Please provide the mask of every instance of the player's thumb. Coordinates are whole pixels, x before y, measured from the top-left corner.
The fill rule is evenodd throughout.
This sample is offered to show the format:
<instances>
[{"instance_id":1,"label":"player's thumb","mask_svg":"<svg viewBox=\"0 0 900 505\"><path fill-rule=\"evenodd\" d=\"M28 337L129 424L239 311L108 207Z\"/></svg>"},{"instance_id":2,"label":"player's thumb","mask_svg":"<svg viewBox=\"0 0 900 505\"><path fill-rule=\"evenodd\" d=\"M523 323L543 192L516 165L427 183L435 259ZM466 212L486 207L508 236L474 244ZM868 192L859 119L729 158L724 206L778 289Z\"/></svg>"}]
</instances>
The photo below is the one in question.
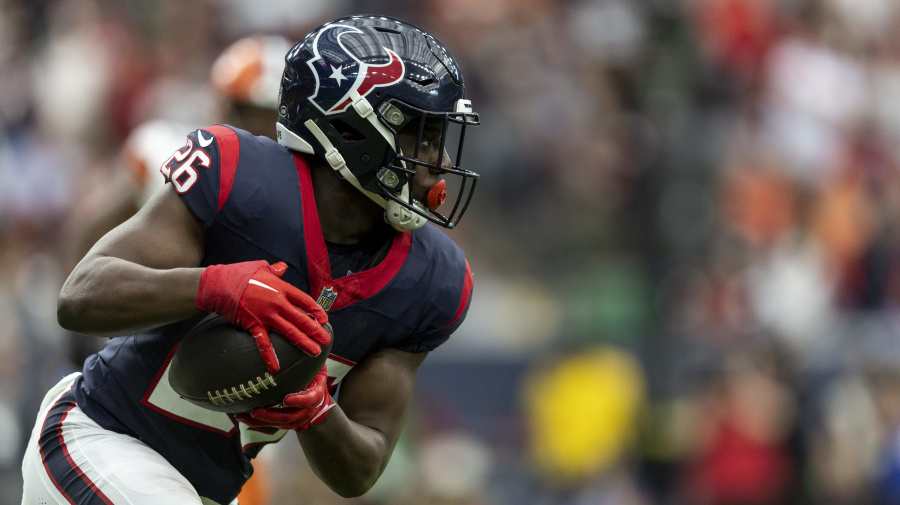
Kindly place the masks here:
<instances>
[{"instance_id":1,"label":"player's thumb","mask_svg":"<svg viewBox=\"0 0 900 505\"><path fill-rule=\"evenodd\" d=\"M304 391L290 394L284 397L282 404L287 407L298 408L313 408L322 403L323 401L323 393L327 395L327 391L311 388Z\"/></svg>"},{"instance_id":2,"label":"player's thumb","mask_svg":"<svg viewBox=\"0 0 900 505\"><path fill-rule=\"evenodd\" d=\"M271 273L280 278L286 271L288 267L285 262L279 262L269 266Z\"/></svg>"}]
</instances>

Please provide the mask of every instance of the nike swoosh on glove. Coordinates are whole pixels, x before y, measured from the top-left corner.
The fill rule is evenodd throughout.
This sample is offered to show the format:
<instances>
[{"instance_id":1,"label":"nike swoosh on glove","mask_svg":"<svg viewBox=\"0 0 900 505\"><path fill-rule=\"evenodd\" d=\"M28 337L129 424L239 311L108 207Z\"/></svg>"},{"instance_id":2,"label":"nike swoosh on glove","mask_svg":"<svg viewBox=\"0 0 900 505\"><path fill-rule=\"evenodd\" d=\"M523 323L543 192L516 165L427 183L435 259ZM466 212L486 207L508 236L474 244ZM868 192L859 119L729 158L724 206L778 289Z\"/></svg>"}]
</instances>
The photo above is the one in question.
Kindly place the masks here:
<instances>
[{"instance_id":1,"label":"nike swoosh on glove","mask_svg":"<svg viewBox=\"0 0 900 505\"><path fill-rule=\"evenodd\" d=\"M251 427L275 427L281 429L290 429L299 432L323 422L329 411L335 406L327 388L327 381L326 366L323 365L316 377L304 391L286 396L281 407L255 408L249 413L236 414L235 419Z\"/></svg>"},{"instance_id":2,"label":"nike swoosh on glove","mask_svg":"<svg viewBox=\"0 0 900 505\"><path fill-rule=\"evenodd\" d=\"M279 362L269 339L269 330L275 330L308 354L315 356L331 341L331 337L322 326L329 320L327 314L310 296L294 286L280 279L288 267L283 261L270 266L266 261L261 260L233 264L208 266L202 273L196 299L197 306L206 312L214 312L249 331L255 340L269 372L274 373L279 369Z\"/></svg>"}]
</instances>

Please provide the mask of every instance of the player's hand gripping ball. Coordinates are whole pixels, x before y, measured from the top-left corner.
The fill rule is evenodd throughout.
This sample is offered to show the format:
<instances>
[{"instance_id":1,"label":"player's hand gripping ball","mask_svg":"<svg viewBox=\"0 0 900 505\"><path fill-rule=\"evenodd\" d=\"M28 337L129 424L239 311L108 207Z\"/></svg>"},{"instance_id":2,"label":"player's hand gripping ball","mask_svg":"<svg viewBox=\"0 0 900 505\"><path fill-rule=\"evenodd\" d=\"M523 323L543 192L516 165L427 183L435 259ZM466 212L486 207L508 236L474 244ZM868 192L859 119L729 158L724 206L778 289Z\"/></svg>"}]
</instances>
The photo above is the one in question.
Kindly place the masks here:
<instances>
[{"instance_id":1,"label":"player's hand gripping ball","mask_svg":"<svg viewBox=\"0 0 900 505\"><path fill-rule=\"evenodd\" d=\"M323 367L318 373L315 379L302 391L286 396L281 406L266 408L256 408L248 413L236 414L235 419L249 426L258 428L271 427L299 432L323 422L329 411L335 406L328 391L326 367Z\"/></svg>"},{"instance_id":2,"label":"player's hand gripping ball","mask_svg":"<svg viewBox=\"0 0 900 505\"><path fill-rule=\"evenodd\" d=\"M311 356L277 332L270 332L271 343L280 363L280 369L274 373L269 372L254 339L248 331L215 314L210 314L193 327L185 336L175 353L169 371L169 383L176 392L188 401L210 410L228 413L248 412L257 407L267 407L281 404L286 396L304 390L322 368L332 346L330 341L317 356ZM330 324L326 323L322 326L333 336Z\"/></svg>"},{"instance_id":3,"label":"player's hand gripping ball","mask_svg":"<svg viewBox=\"0 0 900 505\"><path fill-rule=\"evenodd\" d=\"M229 321L248 330L255 340L269 372L274 373L279 370L279 361L269 337L269 330L276 331L310 355L318 355L322 346L330 342L331 338L322 327L328 320L327 314L309 295L281 279L288 267L284 261L271 265L265 261L259 260L230 264L208 266L202 273L196 297L197 306L206 312L219 314Z\"/></svg>"}]
</instances>

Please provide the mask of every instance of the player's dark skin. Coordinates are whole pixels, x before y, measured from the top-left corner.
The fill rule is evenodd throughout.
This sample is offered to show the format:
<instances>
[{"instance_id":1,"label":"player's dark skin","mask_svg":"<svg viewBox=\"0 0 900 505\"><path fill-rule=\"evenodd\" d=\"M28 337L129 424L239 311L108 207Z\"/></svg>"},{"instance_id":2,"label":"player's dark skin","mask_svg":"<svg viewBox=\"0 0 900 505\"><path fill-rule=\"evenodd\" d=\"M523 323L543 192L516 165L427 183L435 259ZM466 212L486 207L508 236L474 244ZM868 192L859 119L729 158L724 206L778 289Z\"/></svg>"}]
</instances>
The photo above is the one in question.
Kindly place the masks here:
<instances>
[{"instance_id":1,"label":"player's dark skin","mask_svg":"<svg viewBox=\"0 0 900 505\"><path fill-rule=\"evenodd\" d=\"M74 332L104 337L118 336L171 323L201 314L195 300L203 268L198 267L204 255L204 233L201 225L172 187L167 184L133 217L104 236L75 268L63 287L58 302L58 320L63 327ZM343 378L339 405L330 411L325 421L298 434L298 438L311 466L320 479L341 496L358 496L371 488L386 466L403 427L417 371L428 353L411 353L384 348L362 360ZM334 173L324 164L312 162L311 170L321 227L326 241L344 244L357 243L370 233L393 233L392 229L384 225L383 209ZM417 166L413 186L413 197L425 202L428 190L440 180L440 171ZM425 142L419 145L419 158L435 164L438 157L437 142ZM402 152L413 152L416 138L408 134L400 134ZM445 151L442 155L442 166L450 163ZM432 126L430 138L439 138Z\"/></svg>"}]
</instances>

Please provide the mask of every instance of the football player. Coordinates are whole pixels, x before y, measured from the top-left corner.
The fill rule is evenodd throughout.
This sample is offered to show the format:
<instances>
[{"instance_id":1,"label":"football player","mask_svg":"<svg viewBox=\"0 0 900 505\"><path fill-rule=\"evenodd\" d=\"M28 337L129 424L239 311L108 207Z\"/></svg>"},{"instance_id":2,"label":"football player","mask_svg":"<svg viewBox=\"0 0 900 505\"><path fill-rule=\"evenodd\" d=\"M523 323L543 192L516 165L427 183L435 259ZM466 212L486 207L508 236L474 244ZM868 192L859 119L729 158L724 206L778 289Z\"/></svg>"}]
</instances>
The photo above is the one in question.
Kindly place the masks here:
<instances>
[{"instance_id":1,"label":"football player","mask_svg":"<svg viewBox=\"0 0 900 505\"><path fill-rule=\"evenodd\" d=\"M112 337L100 352L87 358L82 371L65 378L45 396L23 463L25 503L124 504L232 504L252 470L251 459L265 446L294 431L315 474L340 496L359 496L373 485L385 467L403 426L417 371L427 354L446 341L465 319L474 281L464 254L440 228L455 228L467 207L479 175L459 166L466 127L479 124L465 93L462 73L449 51L426 31L389 17L355 16L329 22L304 37L287 53L278 103L277 142L223 124L193 131L161 168L169 184L133 217L103 237L72 272L59 295L59 324L75 332ZM233 416L204 409L181 399L167 383L167 368L180 338L209 311L248 329L270 371L280 368L267 334L275 330L312 355L332 339L321 325L329 321L335 335L325 366L305 390L287 396L280 405ZM455 195L445 204L448 178L455 181Z\"/></svg>"}]
</instances>

